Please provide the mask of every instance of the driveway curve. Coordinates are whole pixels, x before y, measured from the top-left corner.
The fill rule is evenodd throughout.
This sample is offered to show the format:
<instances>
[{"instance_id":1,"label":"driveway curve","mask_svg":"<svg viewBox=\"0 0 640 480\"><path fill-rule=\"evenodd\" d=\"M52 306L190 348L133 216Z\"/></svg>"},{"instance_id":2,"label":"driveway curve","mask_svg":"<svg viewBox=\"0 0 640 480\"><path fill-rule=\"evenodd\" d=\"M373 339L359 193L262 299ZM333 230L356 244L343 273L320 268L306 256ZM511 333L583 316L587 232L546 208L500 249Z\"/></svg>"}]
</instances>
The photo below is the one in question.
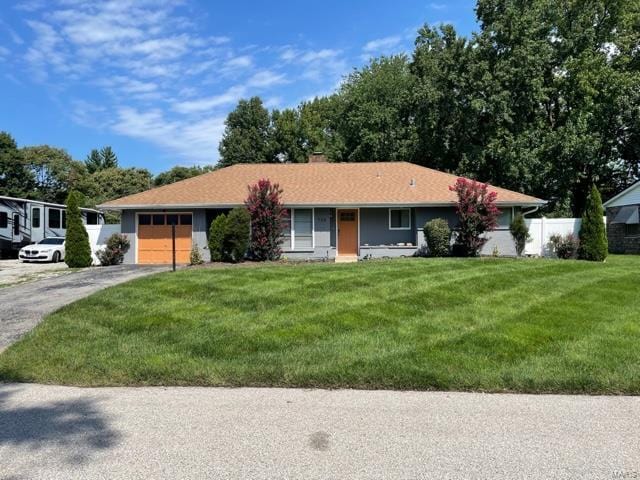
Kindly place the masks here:
<instances>
[{"instance_id":1,"label":"driveway curve","mask_svg":"<svg viewBox=\"0 0 640 480\"><path fill-rule=\"evenodd\" d=\"M120 265L111 267L93 268L5 288L0 289L0 352L16 341L22 336L33 328L48 314L66 305L105 288L150 274L169 270L168 266L154 266Z\"/></svg>"}]
</instances>

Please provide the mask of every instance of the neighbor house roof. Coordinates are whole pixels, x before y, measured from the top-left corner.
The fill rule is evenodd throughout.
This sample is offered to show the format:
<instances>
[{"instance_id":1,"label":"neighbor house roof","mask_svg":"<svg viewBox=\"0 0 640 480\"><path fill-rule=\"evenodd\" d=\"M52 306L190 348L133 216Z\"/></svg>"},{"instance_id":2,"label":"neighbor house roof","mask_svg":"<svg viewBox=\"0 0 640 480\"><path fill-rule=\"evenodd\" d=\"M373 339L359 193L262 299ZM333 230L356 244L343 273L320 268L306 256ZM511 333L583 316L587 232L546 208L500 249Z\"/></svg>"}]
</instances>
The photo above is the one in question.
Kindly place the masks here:
<instances>
[{"instance_id":1,"label":"neighbor house roof","mask_svg":"<svg viewBox=\"0 0 640 480\"><path fill-rule=\"evenodd\" d=\"M619 206L635 204L640 203L640 181L637 181L629 187L616 195L603 204L604 208L611 207L615 207Z\"/></svg>"},{"instance_id":2,"label":"neighbor house roof","mask_svg":"<svg viewBox=\"0 0 640 480\"><path fill-rule=\"evenodd\" d=\"M448 189L459 177L406 162L372 162L368 163L311 163L289 164L238 164L178 182L104 203L100 207L118 209L143 208L199 207L211 206L228 207L243 205L248 193L248 187L261 179L267 179L283 188L282 201L287 206L376 206L399 205L452 205L456 200L456 194ZM503 205L540 205L546 203L541 199L497 187L490 187L498 193L497 202Z\"/></svg>"}]
</instances>

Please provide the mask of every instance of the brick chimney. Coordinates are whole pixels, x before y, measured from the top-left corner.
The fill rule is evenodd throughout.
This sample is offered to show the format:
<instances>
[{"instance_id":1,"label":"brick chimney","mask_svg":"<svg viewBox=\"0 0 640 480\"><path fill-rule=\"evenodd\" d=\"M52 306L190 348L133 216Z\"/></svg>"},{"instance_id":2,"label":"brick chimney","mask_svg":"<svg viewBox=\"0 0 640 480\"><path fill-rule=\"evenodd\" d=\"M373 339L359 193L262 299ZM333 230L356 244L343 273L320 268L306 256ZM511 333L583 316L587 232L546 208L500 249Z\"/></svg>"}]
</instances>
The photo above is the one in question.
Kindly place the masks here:
<instances>
[{"instance_id":1,"label":"brick chimney","mask_svg":"<svg viewBox=\"0 0 640 480\"><path fill-rule=\"evenodd\" d=\"M327 157L322 153L324 152L316 151L309 155L308 159L308 163L327 163Z\"/></svg>"}]
</instances>

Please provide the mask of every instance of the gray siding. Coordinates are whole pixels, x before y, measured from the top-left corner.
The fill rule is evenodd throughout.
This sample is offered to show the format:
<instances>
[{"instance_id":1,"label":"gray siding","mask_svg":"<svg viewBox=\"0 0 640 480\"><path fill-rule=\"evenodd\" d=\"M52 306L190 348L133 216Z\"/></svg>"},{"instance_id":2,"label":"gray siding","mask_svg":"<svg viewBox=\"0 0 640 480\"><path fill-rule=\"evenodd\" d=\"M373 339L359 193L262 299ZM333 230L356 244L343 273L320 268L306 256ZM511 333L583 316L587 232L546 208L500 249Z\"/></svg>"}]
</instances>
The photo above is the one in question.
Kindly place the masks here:
<instances>
[{"instance_id":1,"label":"gray siding","mask_svg":"<svg viewBox=\"0 0 640 480\"><path fill-rule=\"evenodd\" d=\"M481 255L492 255L496 246L499 256L515 256L516 254L514 243L508 228L512 215L511 207L504 208L500 220L501 224L495 231L485 234L489 239L480 252ZM432 208L422 207L416 209L416 221L418 245L425 245L423 229L426 222L436 218L442 218L446 220L452 230L456 227L458 220L454 207L434 207Z\"/></svg>"},{"instance_id":2,"label":"gray siding","mask_svg":"<svg viewBox=\"0 0 640 480\"><path fill-rule=\"evenodd\" d=\"M208 247L208 240L207 236L208 232L206 213L206 209L195 209L193 213L192 238L193 246L197 246L201 253L202 257L205 261L210 261L210 255Z\"/></svg>"},{"instance_id":3,"label":"gray siding","mask_svg":"<svg viewBox=\"0 0 640 480\"><path fill-rule=\"evenodd\" d=\"M121 233L126 235L130 241L130 250L125 254L124 263L129 264L135 263L135 259L137 247L136 240L136 216L134 211L128 210L123 210L121 217Z\"/></svg>"},{"instance_id":4,"label":"gray siding","mask_svg":"<svg viewBox=\"0 0 640 480\"><path fill-rule=\"evenodd\" d=\"M389 228L389 208L360 208L360 245L379 246L387 246L396 245L399 243L410 243L415 244L416 240L415 229L415 219L412 211L411 229L407 230L393 230Z\"/></svg>"},{"instance_id":5,"label":"gray siding","mask_svg":"<svg viewBox=\"0 0 640 480\"><path fill-rule=\"evenodd\" d=\"M430 208L424 207L415 208L417 245L421 246L425 244L424 234L423 230L425 223L436 218L441 218L447 221L451 229L455 228L457 221L457 216L453 207L434 207Z\"/></svg>"}]
</instances>

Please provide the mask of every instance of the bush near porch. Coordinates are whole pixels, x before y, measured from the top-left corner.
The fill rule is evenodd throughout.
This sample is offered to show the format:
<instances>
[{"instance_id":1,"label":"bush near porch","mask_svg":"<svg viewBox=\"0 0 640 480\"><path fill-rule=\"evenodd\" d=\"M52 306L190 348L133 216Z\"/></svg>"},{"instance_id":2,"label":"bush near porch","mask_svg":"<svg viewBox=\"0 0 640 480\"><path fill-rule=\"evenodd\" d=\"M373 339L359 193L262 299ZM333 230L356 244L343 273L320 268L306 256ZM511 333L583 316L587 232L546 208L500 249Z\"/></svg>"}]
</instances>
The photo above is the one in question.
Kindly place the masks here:
<instances>
[{"instance_id":1,"label":"bush near porch","mask_svg":"<svg viewBox=\"0 0 640 480\"><path fill-rule=\"evenodd\" d=\"M52 315L24 339L0 355L0 380L83 385L198 385L327 387L583 393L640 394L640 298L637 287L640 282L640 257L611 256L606 263L549 260L471 259L406 259L345 264L310 264L187 270L156 275L110 288L66 307Z\"/></svg>"}]
</instances>

